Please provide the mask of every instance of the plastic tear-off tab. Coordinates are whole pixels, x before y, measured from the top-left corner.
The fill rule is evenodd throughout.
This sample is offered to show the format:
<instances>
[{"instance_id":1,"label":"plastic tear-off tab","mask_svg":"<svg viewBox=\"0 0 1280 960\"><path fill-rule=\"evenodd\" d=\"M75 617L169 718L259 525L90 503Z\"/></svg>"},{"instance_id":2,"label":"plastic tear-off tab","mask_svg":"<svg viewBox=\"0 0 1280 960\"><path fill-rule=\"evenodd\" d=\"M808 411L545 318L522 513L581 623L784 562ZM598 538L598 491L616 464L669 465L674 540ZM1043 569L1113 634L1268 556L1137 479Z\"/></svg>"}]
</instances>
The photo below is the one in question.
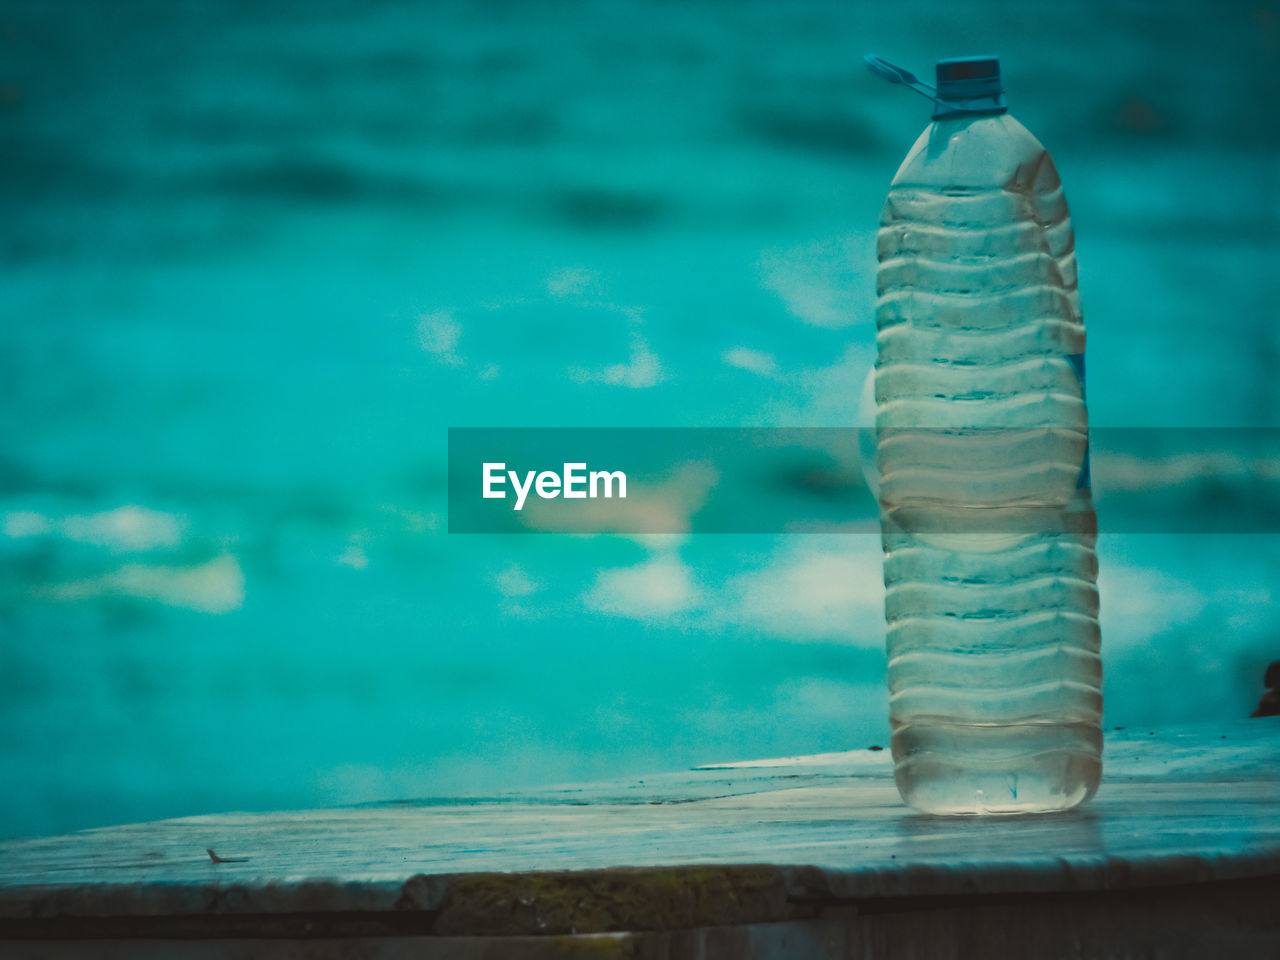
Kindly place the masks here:
<instances>
[{"instance_id":1,"label":"plastic tear-off tab","mask_svg":"<svg viewBox=\"0 0 1280 960\"><path fill-rule=\"evenodd\" d=\"M864 59L867 68L873 73L892 83L906 86L940 107L945 102L938 98L936 89L924 83L911 72L905 68L892 64L880 57L868 54Z\"/></svg>"}]
</instances>

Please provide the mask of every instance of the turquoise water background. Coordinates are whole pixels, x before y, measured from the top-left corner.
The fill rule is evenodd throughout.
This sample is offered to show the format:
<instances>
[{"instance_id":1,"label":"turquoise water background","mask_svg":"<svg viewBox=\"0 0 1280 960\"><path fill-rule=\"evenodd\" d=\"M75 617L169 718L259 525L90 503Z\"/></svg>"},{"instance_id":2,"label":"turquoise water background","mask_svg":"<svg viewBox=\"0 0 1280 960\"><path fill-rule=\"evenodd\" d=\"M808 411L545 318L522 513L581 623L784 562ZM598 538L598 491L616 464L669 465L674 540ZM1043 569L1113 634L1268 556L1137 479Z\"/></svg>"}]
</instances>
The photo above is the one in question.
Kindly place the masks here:
<instances>
[{"instance_id":1,"label":"turquoise water background","mask_svg":"<svg viewBox=\"0 0 1280 960\"><path fill-rule=\"evenodd\" d=\"M1077 233L1094 424L1122 426L1280 426L1278 95L1280 19L1273 3L498 3L0 3L0 265L0 836L34 834L173 815L453 795L739 759L887 745L879 539L873 536L566 537L449 535L444 527L447 426L843 426L856 422L860 386L873 357L874 234L886 184L929 116L927 103L866 73L860 58L873 51L927 75L937 57L993 52L1002 56L1011 110L1051 149L1065 182ZM1099 543L1108 726L1242 717L1256 703L1265 662L1280 655L1277 536L1104 535Z\"/></svg>"}]
</instances>

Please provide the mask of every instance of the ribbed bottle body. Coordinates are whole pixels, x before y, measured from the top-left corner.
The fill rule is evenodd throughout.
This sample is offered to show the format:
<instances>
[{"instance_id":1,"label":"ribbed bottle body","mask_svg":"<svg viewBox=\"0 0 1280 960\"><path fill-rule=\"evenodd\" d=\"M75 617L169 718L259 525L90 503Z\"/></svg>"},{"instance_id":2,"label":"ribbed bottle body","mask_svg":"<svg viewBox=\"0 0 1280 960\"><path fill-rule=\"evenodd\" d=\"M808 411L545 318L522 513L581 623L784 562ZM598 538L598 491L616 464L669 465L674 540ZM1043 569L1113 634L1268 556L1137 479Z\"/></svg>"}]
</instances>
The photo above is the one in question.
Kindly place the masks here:
<instances>
[{"instance_id":1,"label":"ribbed bottle body","mask_svg":"<svg viewBox=\"0 0 1280 960\"><path fill-rule=\"evenodd\" d=\"M899 790L910 805L934 813L1018 813L1067 809L1092 796L1100 776L1101 677L1094 517L1088 486L1088 424L1083 381L1084 329L1079 310L1072 229L1057 172L1044 148L1012 117L1001 115L942 119L927 129L900 168L885 203L878 240L876 400L893 754Z\"/></svg>"}]
</instances>

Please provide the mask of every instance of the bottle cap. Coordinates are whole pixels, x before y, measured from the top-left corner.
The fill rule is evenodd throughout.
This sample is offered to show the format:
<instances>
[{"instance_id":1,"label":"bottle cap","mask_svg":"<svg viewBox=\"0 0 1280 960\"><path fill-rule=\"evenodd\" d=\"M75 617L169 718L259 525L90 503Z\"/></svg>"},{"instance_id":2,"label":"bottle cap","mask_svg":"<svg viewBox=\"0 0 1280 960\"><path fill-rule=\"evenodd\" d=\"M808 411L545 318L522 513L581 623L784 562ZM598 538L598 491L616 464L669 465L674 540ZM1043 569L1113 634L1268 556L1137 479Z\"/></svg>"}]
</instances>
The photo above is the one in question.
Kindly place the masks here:
<instances>
[{"instance_id":1,"label":"bottle cap","mask_svg":"<svg viewBox=\"0 0 1280 960\"><path fill-rule=\"evenodd\" d=\"M933 119L966 114L1000 114L1007 111L1000 74L998 58L991 56L958 58L939 61L936 66L937 88L925 84L909 71L874 55L869 55L864 59L869 70L890 82L906 86L934 103Z\"/></svg>"},{"instance_id":2,"label":"bottle cap","mask_svg":"<svg viewBox=\"0 0 1280 960\"><path fill-rule=\"evenodd\" d=\"M975 56L942 60L936 63L937 101L934 118L963 113L1001 113L1006 111L998 57L991 56Z\"/></svg>"}]
</instances>

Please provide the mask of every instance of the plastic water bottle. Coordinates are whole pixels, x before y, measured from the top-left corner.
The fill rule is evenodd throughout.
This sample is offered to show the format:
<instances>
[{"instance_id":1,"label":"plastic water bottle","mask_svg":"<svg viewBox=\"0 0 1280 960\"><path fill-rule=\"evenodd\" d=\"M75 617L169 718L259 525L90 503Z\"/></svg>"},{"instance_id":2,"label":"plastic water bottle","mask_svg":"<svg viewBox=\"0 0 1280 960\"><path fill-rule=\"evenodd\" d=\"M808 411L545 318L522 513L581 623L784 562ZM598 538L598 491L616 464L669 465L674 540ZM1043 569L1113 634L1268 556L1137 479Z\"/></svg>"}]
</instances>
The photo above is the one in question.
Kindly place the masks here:
<instances>
[{"instance_id":1,"label":"plastic water bottle","mask_svg":"<svg viewBox=\"0 0 1280 960\"><path fill-rule=\"evenodd\" d=\"M1089 488L1083 353L1085 338L1078 297L1073 233L1058 174L1044 146L1006 111L997 58L977 57L938 62L936 90L881 59L867 57L870 69L935 101L933 119L904 160L889 189L878 234L876 412L893 754L897 785L906 803L933 814L1035 813L1072 808L1095 793L1101 773L1101 675L1094 517Z\"/></svg>"}]
</instances>

